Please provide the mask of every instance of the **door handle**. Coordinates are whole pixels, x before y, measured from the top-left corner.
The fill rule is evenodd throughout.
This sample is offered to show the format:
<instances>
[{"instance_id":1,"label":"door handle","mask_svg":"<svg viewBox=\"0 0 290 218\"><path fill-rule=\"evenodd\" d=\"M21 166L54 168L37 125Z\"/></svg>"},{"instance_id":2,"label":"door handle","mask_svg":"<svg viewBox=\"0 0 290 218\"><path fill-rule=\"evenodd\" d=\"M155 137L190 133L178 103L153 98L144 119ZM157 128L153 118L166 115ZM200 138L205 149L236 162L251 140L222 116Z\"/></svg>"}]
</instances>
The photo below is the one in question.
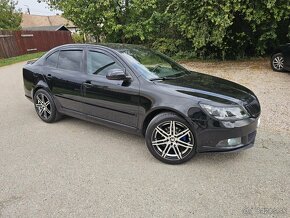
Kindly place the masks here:
<instances>
[{"instance_id":1,"label":"door handle","mask_svg":"<svg viewBox=\"0 0 290 218\"><path fill-rule=\"evenodd\" d=\"M54 77L50 74L48 74L47 76L47 80L48 78L49 80L53 78Z\"/></svg>"},{"instance_id":2,"label":"door handle","mask_svg":"<svg viewBox=\"0 0 290 218\"><path fill-rule=\"evenodd\" d=\"M91 81L87 81L83 83L83 86L87 88L89 88L93 86L93 84L91 84Z\"/></svg>"}]
</instances>

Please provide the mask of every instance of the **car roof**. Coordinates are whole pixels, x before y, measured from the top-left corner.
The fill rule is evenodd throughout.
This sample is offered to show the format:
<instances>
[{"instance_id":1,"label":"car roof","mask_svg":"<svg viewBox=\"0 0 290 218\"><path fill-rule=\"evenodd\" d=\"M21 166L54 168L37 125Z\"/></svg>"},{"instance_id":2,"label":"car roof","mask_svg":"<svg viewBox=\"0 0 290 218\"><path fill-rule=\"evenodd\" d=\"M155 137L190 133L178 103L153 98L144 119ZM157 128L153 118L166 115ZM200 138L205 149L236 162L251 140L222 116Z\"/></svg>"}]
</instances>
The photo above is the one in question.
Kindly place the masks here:
<instances>
[{"instance_id":1,"label":"car roof","mask_svg":"<svg viewBox=\"0 0 290 218\"><path fill-rule=\"evenodd\" d=\"M129 49L127 50L134 49L146 49L146 47L142 45L130 44L114 43L103 43L99 44L96 45L99 45L111 48L116 50L120 50Z\"/></svg>"},{"instance_id":2,"label":"car roof","mask_svg":"<svg viewBox=\"0 0 290 218\"><path fill-rule=\"evenodd\" d=\"M55 49L59 49L74 48L94 47L97 48L105 48L115 50L120 52L124 50L139 49L147 49L145 46L141 45L130 44L114 43L103 43L95 44L81 43L77 43L75 44L67 44L56 47Z\"/></svg>"}]
</instances>

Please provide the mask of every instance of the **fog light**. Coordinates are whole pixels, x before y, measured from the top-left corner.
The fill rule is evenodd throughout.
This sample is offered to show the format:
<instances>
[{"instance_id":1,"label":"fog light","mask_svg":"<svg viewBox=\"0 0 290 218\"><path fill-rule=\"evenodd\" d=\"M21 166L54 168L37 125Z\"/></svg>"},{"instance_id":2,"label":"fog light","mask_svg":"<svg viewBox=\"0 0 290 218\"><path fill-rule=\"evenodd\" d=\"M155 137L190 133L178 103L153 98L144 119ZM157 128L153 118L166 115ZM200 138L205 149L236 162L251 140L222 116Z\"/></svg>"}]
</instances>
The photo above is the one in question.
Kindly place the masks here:
<instances>
[{"instance_id":1,"label":"fog light","mask_svg":"<svg viewBox=\"0 0 290 218\"><path fill-rule=\"evenodd\" d=\"M242 143L241 141L241 137L237 138L233 138L220 141L216 146L219 147L230 147L238 145Z\"/></svg>"},{"instance_id":2,"label":"fog light","mask_svg":"<svg viewBox=\"0 0 290 218\"><path fill-rule=\"evenodd\" d=\"M233 139L228 139L228 144L229 146L233 146L241 144L241 138L231 138Z\"/></svg>"}]
</instances>

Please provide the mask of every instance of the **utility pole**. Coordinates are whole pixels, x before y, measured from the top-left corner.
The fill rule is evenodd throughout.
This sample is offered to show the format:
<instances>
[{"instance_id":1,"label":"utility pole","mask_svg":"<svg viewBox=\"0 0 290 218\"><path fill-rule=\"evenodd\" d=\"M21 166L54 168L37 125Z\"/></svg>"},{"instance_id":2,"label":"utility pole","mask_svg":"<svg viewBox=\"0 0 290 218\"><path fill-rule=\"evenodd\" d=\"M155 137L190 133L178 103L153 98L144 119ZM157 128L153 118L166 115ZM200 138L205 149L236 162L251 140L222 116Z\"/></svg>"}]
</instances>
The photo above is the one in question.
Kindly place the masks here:
<instances>
[{"instance_id":1,"label":"utility pole","mask_svg":"<svg viewBox=\"0 0 290 218\"><path fill-rule=\"evenodd\" d=\"M30 16L30 9L28 5L24 5L27 9L27 12Z\"/></svg>"}]
</instances>

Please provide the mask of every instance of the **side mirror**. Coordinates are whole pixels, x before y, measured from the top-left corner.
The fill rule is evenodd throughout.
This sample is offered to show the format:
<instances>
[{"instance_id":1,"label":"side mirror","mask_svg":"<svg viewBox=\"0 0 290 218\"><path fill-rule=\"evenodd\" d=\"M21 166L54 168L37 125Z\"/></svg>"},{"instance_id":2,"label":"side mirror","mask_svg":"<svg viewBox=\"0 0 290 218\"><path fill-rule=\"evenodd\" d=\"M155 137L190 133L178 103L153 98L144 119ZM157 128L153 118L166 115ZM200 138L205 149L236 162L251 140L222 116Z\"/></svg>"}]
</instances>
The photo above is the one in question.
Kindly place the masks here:
<instances>
[{"instance_id":1,"label":"side mirror","mask_svg":"<svg viewBox=\"0 0 290 218\"><path fill-rule=\"evenodd\" d=\"M126 75L124 71L120 69L111 69L111 71L110 69L106 75L106 78L109 80L120 80L124 81L126 80L130 80L131 78L130 76Z\"/></svg>"}]
</instances>

